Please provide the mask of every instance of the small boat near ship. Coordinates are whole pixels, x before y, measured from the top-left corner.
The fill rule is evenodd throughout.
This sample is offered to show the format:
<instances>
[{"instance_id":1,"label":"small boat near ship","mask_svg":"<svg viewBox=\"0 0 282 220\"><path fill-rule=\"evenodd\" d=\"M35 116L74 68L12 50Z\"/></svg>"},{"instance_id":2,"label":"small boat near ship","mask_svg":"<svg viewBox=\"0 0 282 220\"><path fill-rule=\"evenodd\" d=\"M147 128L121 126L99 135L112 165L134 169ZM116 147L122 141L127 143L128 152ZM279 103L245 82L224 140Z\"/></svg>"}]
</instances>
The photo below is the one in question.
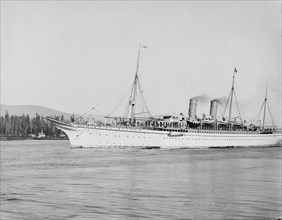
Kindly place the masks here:
<instances>
[{"instance_id":1,"label":"small boat near ship","mask_svg":"<svg viewBox=\"0 0 282 220\"><path fill-rule=\"evenodd\" d=\"M185 117L182 113L178 116L172 115L152 116L149 111L141 87L139 79L139 66L140 50L145 46L139 45L137 66L126 112L123 117L111 116L106 116L107 122L79 124L72 122L68 123L56 120L49 117L43 117L53 123L67 135L70 141L71 147L92 147L123 146L150 148L203 148L226 147L273 146L281 144L282 136L281 130L279 130L274 127L266 127L265 123L265 119L267 104L267 88L264 101L261 110L263 110L263 118L262 125L254 125L243 120L239 113L239 118L232 118L232 107L233 99L236 98L234 87L236 68L234 68L232 86L231 90L226 103L225 110L229 107L229 116L220 118L217 115L220 101L215 99L210 101L210 114L201 118L196 115L198 100L197 98L191 98L189 104L188 117ZM143 101L143 112L136 112L136 107L137 99Z\"/></svg>"}]
</instances>

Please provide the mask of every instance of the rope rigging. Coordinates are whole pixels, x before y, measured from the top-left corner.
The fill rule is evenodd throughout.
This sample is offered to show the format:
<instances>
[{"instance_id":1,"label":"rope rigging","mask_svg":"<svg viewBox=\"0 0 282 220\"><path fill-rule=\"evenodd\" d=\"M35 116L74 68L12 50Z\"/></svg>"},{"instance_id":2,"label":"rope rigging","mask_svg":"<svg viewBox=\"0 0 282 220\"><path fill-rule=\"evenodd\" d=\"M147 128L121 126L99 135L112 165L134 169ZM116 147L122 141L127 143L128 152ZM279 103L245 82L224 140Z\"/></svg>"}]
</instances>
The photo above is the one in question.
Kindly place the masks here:
<instances>
[{"instance_id":1,"label":"rope rigging","mask_svg":"<svg viewBox=\"0 0 282 220\"><path fill-rule=\"evenodd\" d=\"M267 94L268 84L266 86L265 98L263 102L259 112L256 118L255 119L255 120L259 120L262 110L264 111L263 114L263 115L262 125L263 129L266 123L265 121L266 111L266 106L267 108L270 116L271 122L273 127L275 127L274 121L272 115L269 105L267 98Z\"/></svg>"},{"instance_id":2,"label":"rope rigging","mask_svg":"<svg viewBox=\"0 0 282 220\"><path fill-rule=\"evenodd\" d=\"M234 68L233 78L231 91L230 92L226 103L225 106L223 113L224 116L228 105L229 103L229 115L228 120L231 121L232 117L231 119L232 113L232 106L233 96L234 94L235 101L236 103L239 116L238 116L242 123L243 121L243 120L241 116L239 105L236 95L234 88L234 85L235 73L237 73L237 70L238 69ZM238 117L234 117L232 118L236 118Z\"/></svg>"},{"instance_id":3,"label":"rope rigging","mask_svg":"<svg viewBox=\"0 0 282 220\"><path fill-rule=\"evenodd\" d=\"M240 119L242 123L243 121L243 120L241 116L239 105L237 97L235 92L234 90L234 95L237 107L239 115L239 119Z\"/></svg>"},{"instance_id":4,"label":"rope rigging","mask_svg":"<svg viewBox=\"0 0 282 220\"><path fill-rule=\"evenodd\" d=\"M113 86L105 89L92 95L89 97L87 97L87 98L73 104L68 107L69 108L71 108L87 101L94 98L94 97L98 97L98 95L102 94L111 90L117 86L119 86L125 84L129 82L131 78L129 78L127 79L117 83Z\"/></svg>"},{"instance_id":5,"label":"rope rigging","mask_svg":"<svg viewBox=\"0 0 282 220\"><path fill-rule=\"evenodd\" d=\"M138 54L137 65L134 79L133 84L131 88L130 96L125 109L124 118L129 118L133 119L136 115L143 115L147 114L147 116L151 116L151 115L148 108L146 100L144 96L144 93L141 87L140 79L139 78L140 70L139 66L140 54L141 48L147 48L146 46L139 44L139 49ZM124 97L120 100L113 110L113 111L107 114L97 109L98 105L99 106L115 94L119 90L125 86L129 81L129 79L126 81L120 86L112 92L97 103L95 104L96 105L78 117L77 120L78 120L87 114L92 110L102 113L107 117L113 114L125 99ZM75 104L76 105L80 104L102 93L101 91L100 93L96 94L85 99ZM112 87L110 88L103 91L103 92L112 90L114 88ZM130 118L129 116L130 113Z\"/></svg>"},{"instance_id":6,"label":"rope rigging","mask_svg":"<svg viewBox=\"0 0 282 220\"><path fill-rule=\"evenodd\" d=\"M140 60L140 56L141 48L147 48L146 46L139 44L139 50L138 52L137 65L134 80L131 90L130 96L128 102L128 104L125 111L124 117L127 118L129 115L130 113L130 118L133 119L135 118L133 117L137 114L140 114L141 112L148 113L149 116L151 116L148 109L147 105L141 85L139 77L140 71L139 64ZM136 110L136 109L140 111L137 113Z\"/></svg>"},{"instance_id":7,"label":"rope rigging","mask_svg":"<svg viewBox=\"0 0 282 220\"><path fill-rule=\"evenodd\" d=\"M270 108L268 102L267 103L268 109L271 119L272 125L275 127L274 121L272 115L271 110L270 112Z\"/></svg>"},{"instance_id":8,"label":"rope rigging","mask_svg":"<svg viewBox=\"0 0 282 220\"><path fill-rule=\"evenodd\" d=\"M92 110L94 110L101 113L105 113L103 114L106 115L105 112L103 112L99 110L97 110L97 106L98 106L103 103L112 96L119 90L125 86L129 81L130 80L128 80L124 82L121 86L116 89L111 93L100 101L93 107L90 109L85 113L81 115L79 115L78 119L90 112Z\"/></svg>"},{"instance_id":9,"label":"rope rigging","mask_svg":"<svg viewBox=\"0 0 282 220\"><path fill-rule=\"evenodd\" d=\"M120 100L113 110L113 111L108 114L107 117L111 116L117 109L117 108L123 104L121 103L125 101L127 96L128 96L128 92L125 92L127 93L123 96L122 100L121 98Z\"/></svg>"}]
</instances>

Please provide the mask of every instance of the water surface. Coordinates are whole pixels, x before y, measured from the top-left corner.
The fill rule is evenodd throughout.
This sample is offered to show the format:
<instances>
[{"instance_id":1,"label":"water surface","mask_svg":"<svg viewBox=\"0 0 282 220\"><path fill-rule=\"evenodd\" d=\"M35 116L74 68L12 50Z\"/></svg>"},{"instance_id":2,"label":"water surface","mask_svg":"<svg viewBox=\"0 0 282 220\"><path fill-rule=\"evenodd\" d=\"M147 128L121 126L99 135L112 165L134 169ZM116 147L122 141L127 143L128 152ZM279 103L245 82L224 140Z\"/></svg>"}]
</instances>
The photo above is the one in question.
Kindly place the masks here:
<instances>
[{"instance_id":1,"label":"water surface","mask_svg":"<svg viewBox=\"0 0 282 220\"><path fill-rule=\"evenodd\" d=\"M281 215L281 147L263 148L205 149L187 149L167 150L155 149L149 150L129 148L109 148L71 149L68 141L32 141L13 141L1 142L1 219L111 219L278 219Z\"/></svg>"}]
</instances>

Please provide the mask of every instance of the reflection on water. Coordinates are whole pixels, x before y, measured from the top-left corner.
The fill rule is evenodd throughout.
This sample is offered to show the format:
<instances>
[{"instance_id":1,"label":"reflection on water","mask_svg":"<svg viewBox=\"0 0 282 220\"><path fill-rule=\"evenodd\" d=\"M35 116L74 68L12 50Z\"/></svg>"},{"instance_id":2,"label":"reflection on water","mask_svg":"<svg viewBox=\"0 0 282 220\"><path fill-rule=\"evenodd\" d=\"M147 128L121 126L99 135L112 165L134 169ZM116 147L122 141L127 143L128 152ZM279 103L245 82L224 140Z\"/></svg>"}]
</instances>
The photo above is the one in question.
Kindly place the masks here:
<instances>
[{"instance_id":1,"label":"reflection on water","mask_svg":"<svg viewBox=\"0 0 282 220\"><path fill-rule=\"evenodd\" d=\"M139 219L143 218L154 219L277 219L281 216L281 147L265 148L206 149L192 149L166 150L156 149L150 150L125 148L70 149L68 141L13 141L9 142L1 142L1 219Z\"/></svg>"}]
</instances>

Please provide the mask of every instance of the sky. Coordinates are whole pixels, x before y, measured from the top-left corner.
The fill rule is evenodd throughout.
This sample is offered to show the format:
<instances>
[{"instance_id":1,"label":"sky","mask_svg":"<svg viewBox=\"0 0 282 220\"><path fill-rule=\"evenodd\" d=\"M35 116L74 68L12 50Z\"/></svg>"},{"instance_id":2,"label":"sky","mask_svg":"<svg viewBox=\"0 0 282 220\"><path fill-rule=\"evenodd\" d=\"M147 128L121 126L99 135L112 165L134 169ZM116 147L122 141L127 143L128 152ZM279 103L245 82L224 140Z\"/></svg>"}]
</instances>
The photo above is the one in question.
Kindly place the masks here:
<instances>
[{"instance_id":1,"label":"sky","mask_svg":"<svg viewBox=\"0 0 282 220\"><path fill-rule=\"evenodd\" d=\"M148 47L141 50L140 65L140 77L145 97L152 115L178 113L188 114L189 99L196 96L207 96L206 102L199 102L197 113L209 113L209 99L227 97L231 88L234 66L237 70L235 77L235 90L242 116L246 119L256 119L264 99L266 83L268 83L268 101L275 124L281 127L281 1L134 1L1 1L1 104L16 105L40 105L71 113L84 113L95 106L102 115L112 112L118 104L128 101L135 72L139 42Z\"/></svg>"}]
</instances>

